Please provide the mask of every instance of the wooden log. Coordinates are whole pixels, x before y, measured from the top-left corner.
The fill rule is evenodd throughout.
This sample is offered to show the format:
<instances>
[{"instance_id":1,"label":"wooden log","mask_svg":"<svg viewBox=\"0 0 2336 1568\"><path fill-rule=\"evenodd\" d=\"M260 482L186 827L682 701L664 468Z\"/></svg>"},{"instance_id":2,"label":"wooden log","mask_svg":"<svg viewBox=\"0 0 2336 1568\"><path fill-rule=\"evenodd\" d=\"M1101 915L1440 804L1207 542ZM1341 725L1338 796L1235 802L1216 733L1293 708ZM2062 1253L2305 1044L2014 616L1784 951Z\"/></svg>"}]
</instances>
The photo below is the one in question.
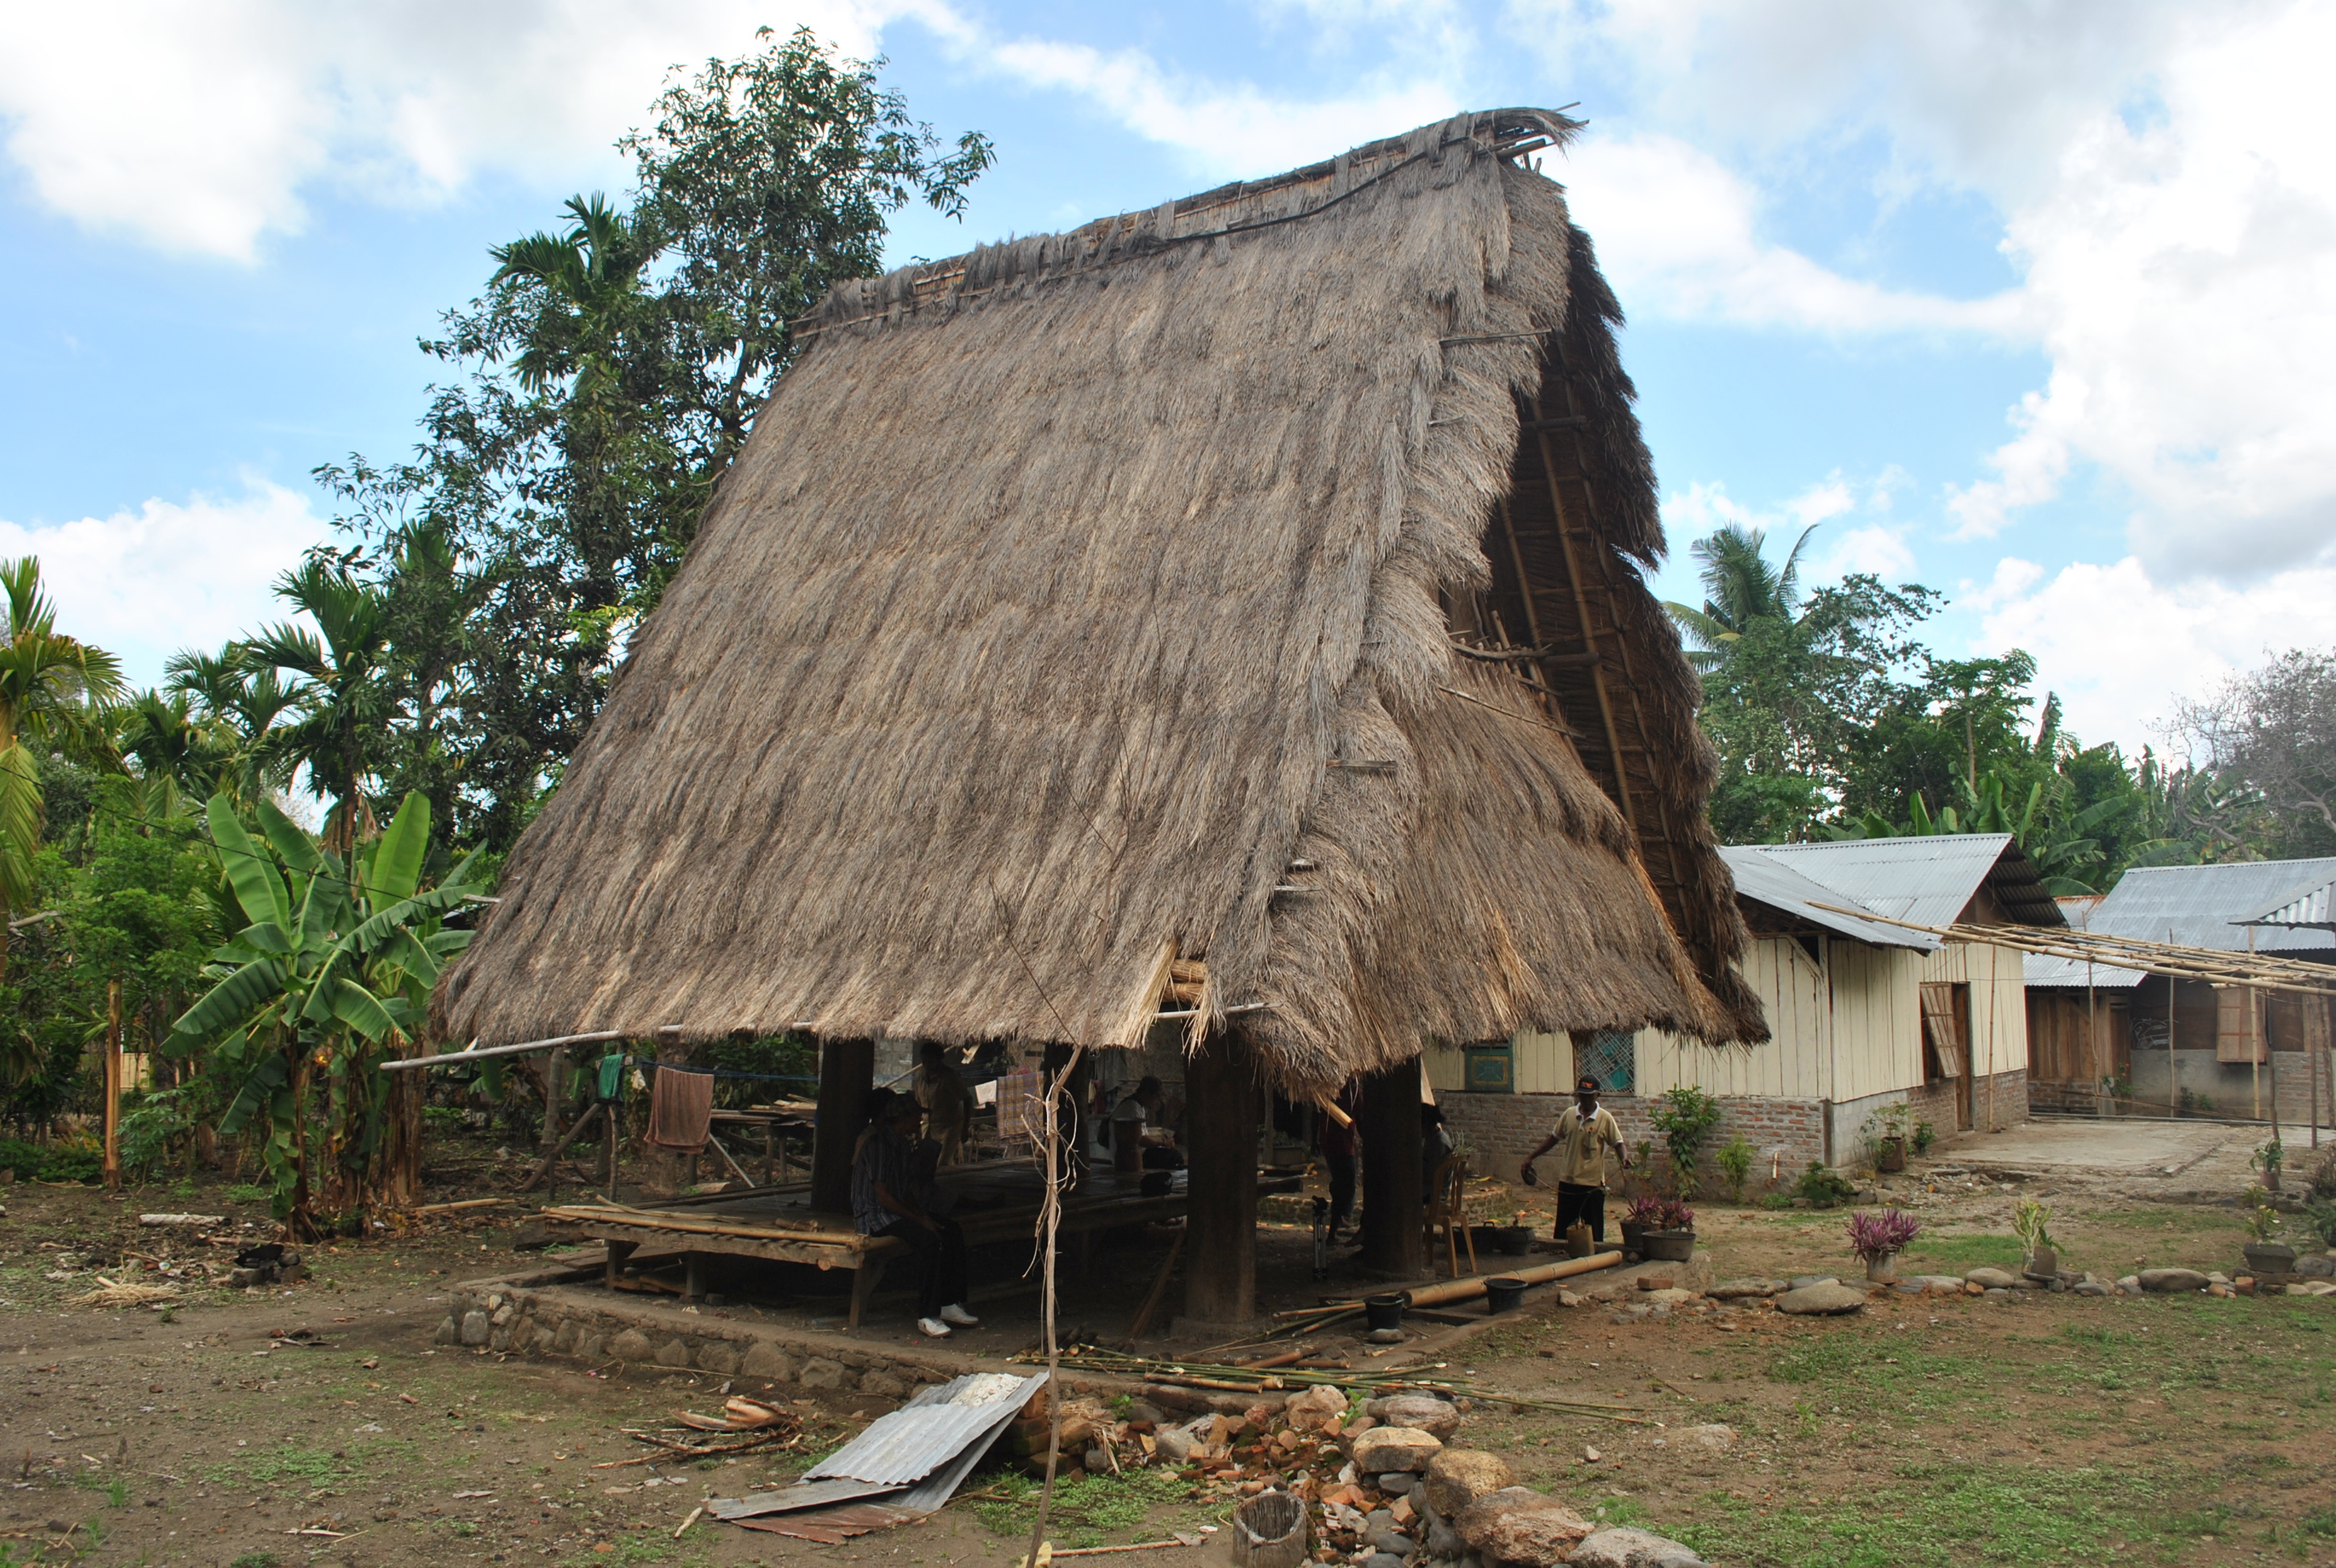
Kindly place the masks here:
<instances>
[{"instance_id":1,"label":"wooden log","mask_svg":"<svg viewBox=\"0 0 2336 1568\"><path fill-rule=\"evenodd\" d=\"M1185 1315L1202 1323L1244 1324L1254 1315L1256 1264L1256 1125L1258 1096L1250 1051L1238 1031L1213 1034L1188 1065L1186 1084L1191 1145L1188 1171L1188 1222L1192 1256L1186 1270Z\"/></svg>"},{"instance_id":2,"label":"wooden log","mask_svg":"<svg viewBox=\"0 0 2336 1568\"><path fill-rule=\"evenodd\" d=\"M1360 1122L1363 1173L1362 1264L1366 1269L1398 1279L1414 1279L1426 1272L1420 1117L1419 1066L1416 1059L1364 1077Z\"/></svg>"},{"instance_id":3,"label":"wooden log","mask_svg":"<svg viewBox=\"0 0 2336 1568\"><path fill-rule=\"evenodd\" d=\"M819 1101L814 1128L811 1199L813 1209L835 1213L850 1213L852 1163L854 1144L866 1125L866 1103L873 1086L873 1041L867 1038L821 1041Z\"/></svg>"}]
</instances>

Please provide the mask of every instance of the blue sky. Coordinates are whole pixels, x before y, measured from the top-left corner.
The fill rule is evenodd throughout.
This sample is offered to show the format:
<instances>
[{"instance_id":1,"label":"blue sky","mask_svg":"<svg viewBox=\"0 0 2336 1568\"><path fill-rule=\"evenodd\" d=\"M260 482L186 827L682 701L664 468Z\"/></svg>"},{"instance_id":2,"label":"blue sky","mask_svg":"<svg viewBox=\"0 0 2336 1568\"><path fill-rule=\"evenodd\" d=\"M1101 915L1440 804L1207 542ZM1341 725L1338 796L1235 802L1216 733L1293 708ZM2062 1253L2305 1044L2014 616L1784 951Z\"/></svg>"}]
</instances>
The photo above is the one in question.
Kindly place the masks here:
<instances>
[{"instance_id":1,"label":"blue sky","mask_svg":"<svg viewBox=\"0 0 2336 1568\"><path fill-rule=\"evenodd\" d=\"M324 532L328 508L306 477L318 462L404 452L431 370L413 340L484 279L487 246L550 222L571 190L624 187L613 138L640 120L668 64L748 47L754 26L808 24L849 50L889 55L886 81L946 134L978 126L1000 150L962 226L912 213L894 234L896 261L1076 221L1312 160L1461 108L1578 102L1591 131L1544 171L1566 184L1631 318L1623 347L1662 480L1674 552L1664 591L1691 596L1690 540L1726 519L1793 534L1810 521L1813 576L1870 569L1949 592L1937 639L1952 652L2029 648L2085 736L2141 745L2174 704L2276 648L2336 640L2336 154L2312 111L2336 28L2331 5L1999 0L1440 4L1310 0L1118 8L908 0L621 5L610 0L384 0L364 7L228 0L196 14L97 4L0 16L1 551L39 550L74 628L121 649L145 679L176 647L215 643L273 612L266 583Z\"/></svg>"}]
</instances>

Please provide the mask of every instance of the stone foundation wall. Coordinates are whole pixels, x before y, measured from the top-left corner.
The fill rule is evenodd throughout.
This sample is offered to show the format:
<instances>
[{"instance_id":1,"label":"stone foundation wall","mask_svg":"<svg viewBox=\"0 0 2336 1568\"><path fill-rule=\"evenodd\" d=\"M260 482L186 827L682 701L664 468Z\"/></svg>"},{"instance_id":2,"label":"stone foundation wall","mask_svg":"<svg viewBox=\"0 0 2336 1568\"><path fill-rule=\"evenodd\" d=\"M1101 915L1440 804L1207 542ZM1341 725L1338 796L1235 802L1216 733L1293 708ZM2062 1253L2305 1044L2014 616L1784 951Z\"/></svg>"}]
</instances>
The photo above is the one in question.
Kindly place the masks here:
<instances>
[{"instance_id":1,"label":"stone foundation wall","mask_svg":"<svg viewBox=\"0 0 2336 1568\"><path fill-rule=\"evenodd\" d=\"M599 1300L575 1270L511 1279L470 1281L454 1287L449 1311L436 1330L437 1343L493 1353L563 1357L588 1363L624 1362L662 1368L690 1369L817 1390L852 1391L890 1399L902 1399L919 1384L939 1383L986 1367L973 1359L933 1350L907 1355L891 1346L878 1353L846 1339L715 1320L669 1308Z\"/></svg>"},{"instance_id":2,"label":"stone foundation wall","mask_svg":"<svg viewBox=\"0 0 2336 1568\"><path fill-rule=\"evenodd\" d=\"M1786 1185L1813 1160L1825 1158L1824 1102L1745 1096L1722 1098L1722 1119L1707 1142L1702 1175L1705 1191L1718 1190L1719 1179L1709 1154L1739 1132L1756 1148L1757 1158L1747 1193L1766 1189L1772 1166ZM1572 1098L1565 1095L1446 1093L1438 1101L1447 1124L1472 1149L1472 1168L1512 1181L1522 1160L1545 1137ZM1650 1103L1636 1096L1605 1096L1600 1103L1615 1115L1626 1142L1634 1149L1642 1141L1652 1141L1661 1159L1662 1141L1649 1121ZM1541 1166L1545 1180L1553 1180L1553 1166Z\"/></svg>"}]
</instances>

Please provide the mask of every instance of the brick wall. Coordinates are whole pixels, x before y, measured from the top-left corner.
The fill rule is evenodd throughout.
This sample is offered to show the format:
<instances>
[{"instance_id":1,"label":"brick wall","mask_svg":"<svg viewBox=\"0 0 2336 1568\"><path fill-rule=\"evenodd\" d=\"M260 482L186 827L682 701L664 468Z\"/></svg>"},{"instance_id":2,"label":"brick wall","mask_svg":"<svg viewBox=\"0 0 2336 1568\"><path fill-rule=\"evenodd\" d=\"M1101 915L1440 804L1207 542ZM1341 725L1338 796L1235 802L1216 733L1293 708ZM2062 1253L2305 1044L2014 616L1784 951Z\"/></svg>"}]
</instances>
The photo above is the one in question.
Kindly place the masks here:
<instances>
[{"instance_id":1,"label":"brick wall","mask_svg":"<svg viewBox=\"0 0 2336 1568\"><path fill-rule=\"evenodd\" d=\"M1749 1192L1765 1191L1772 1167L1786 1185L1814 1159L1825 1158L1823 1102L1744 1096L1721 1099L1722 1119L1708 1139L1702 1163L1703 1189L1715 1192L1720 1182L1709 1154L1740 1132L1758 1154ZM1447 1125L1471 1147L1473 1169L1512 1182L1524 1155L1540 1144L1571 1100L1561 1094L1447 1094L1438 1096ZM1649 1102L1633 1096L1606 1096L1601 1104L1614 1115L1627 1143L1634 1149L1642 1140L1654 1142L1659 1164L1667 1157L1649 1119ZM1541 1166L1545 1180L1554 1180L1552 1165Z\"/></svg>"}]
</instances>

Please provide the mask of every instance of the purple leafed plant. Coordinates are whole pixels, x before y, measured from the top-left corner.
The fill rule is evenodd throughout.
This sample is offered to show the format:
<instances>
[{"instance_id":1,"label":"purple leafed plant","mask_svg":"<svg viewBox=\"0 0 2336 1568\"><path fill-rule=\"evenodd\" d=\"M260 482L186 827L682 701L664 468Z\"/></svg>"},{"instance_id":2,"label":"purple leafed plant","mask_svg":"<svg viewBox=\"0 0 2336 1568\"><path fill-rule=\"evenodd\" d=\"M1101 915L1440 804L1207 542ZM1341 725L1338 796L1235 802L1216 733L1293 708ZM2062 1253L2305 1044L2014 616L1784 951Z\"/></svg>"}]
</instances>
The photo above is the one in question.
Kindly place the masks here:
<instances>
[{"instance_id":1,"label":"purple leafed plant","mask_svg":"<svg viewBox=\"0 0 2336 1568\"><path fill-rule=\"evenodd\" d=\"M1680 1199L1649 1194L1634 1200L1629 1211L1630 1221L1653 1230L1685 1230L1693 1228L1695 1216L1692 1209Z\"/></svg>"},{"instance_id":2,"label":"purple leafed plant","mask_svg":"<svg viewBox=\"0 0 2336 1568\"><path fill-rule=\"evenodd\" d=\"M1903 1251L1921 1231L1921 1224L1910 1213L1895 1208L1854 1211L1847 1222L1847 1233L1854 1253L1864 1261L1892 1256Z\"/></svg>"}]
</instances>

